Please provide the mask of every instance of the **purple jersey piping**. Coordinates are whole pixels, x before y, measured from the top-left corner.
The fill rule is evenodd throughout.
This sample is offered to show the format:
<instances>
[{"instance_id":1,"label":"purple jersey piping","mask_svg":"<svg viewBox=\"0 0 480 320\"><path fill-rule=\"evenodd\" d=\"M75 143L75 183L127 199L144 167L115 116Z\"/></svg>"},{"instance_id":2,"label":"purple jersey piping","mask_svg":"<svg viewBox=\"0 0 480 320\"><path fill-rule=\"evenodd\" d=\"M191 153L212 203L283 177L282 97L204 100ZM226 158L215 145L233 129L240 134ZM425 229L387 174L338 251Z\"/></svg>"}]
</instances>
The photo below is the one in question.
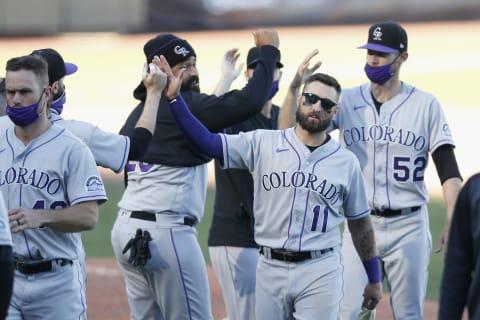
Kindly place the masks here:
<instances>
[{"instance_id":1,"label":"purple jersey piping","mask_svg":"<svg viewBox=\"0 0 480 320\"><path fill-rule=\"evenodd\" d=\"M172 227L171 229L170 227L170 235L171 241L178 265L180 275L185 296L186 303L189 316L189 319L192 319L191 308L188 294L185 282L184 276L177 249L175 244Z\"/></svg>"},{"instance_id":2,"label":"purple jersey piping","mask_svg":"<svg viewBox=\"0 0 480 320\"><path fill-rule=\"evenodd\" d=\"M289 222L287 234L287 238L284 242L282 246L282 248L284 248L290 237L290 232L292 224L293 212L294 205L296 197L296 188L294 188L294 193L290 210ZM299 170L301 166L301 160L300 156L298 152L295 148L293 144L288 139L286 135L286 130L282 130L281 134L286 141L290 145L297 156L298 160L298 165L297 170Z\"/></svg>"},{"instance_id":3,"label":"purple jersey piping","mask_svg":"<svg viewBox=\"0 0 480 320\"><path fill-rule=\"evenodd\" d=\"M308 189L306 202L305 204L305 208L303 220L299 241L298 251L301 251L302 240L305 228L306 218L308 205L310 193L310 189ZM315 168L318 163L338 152L341 147L342 146L338 145L337 148L330 153L319 159L313 165L311 173L313 174L315 172Z\"/></svg>"},{"instance_id":4,"label":"purple jersey piping","mask_svg":"<svg viewBox=\"0 0 480 320\"><path fill-rule=\"evenodd\" d=\"M375 184L376 178L375 180L376 172L375 170L376 166L376 141L373 141L373 170L372 185L373 189L371 197L372 208L373 207L375 206L375 200L374 202L376 191L376 182ZM361 87L359 89L361 97L370 109L371 110L374 117L374 121L376 124L377 120L377 114L375 106L372 106L364 94Z\"/></svg>"},{"instance_id":5,"label":"purple jersey piping","mask_svg":"<svg viewBox=\"0 0 480 320\"><path fill-rule=\"evenodd\" d=\"M388 164L389 154L390 142L387 143L386 154L385 173L386 177L385 182L386 180L386 191L388 206L388 208L391 208L390 192L389 187L390 186L388 176L389 172L389 168ZM406 98L393 110L390 116L389 120L389 124L391 127L393 117L394 115L404 104L411 96L415 90L414 86L409 93L408 93Z\"/></svg>"}]
</instances>

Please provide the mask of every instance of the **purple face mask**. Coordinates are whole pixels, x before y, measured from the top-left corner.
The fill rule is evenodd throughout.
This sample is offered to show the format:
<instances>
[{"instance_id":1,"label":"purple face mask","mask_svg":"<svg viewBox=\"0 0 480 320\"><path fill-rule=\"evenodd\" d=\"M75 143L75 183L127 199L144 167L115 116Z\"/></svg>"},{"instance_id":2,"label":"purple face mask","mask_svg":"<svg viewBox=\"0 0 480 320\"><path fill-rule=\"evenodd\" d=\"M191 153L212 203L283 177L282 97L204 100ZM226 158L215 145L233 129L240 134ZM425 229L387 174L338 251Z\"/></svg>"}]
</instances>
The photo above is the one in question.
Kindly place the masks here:
<instances>
[{"instance_id":1,"label":"purple face mask","mask_svg":"<svg viewBox=\"0 0 480 320\"><path fill-rule=\"evenodd\" d=\"M51 109L55 110L59 116L61 114L63 110L63 106L66 102L66 95L65 90L60 97L54 101L53 101L51 105Z\"/></svg>"},{"instance_id":2,"label":"purple face mask","mask_svg":"<svg viewBox=\"0 0 480 320\"><path fill-rule=\"evenodd\" d=\"M39 118L38 108L40 100L38 102L33 104L29 106L21 107L14 107L7 105L6 110L7 114L13 123L21 127L24 127L29 125Z\"/></svg>"},{"instance_id":3,"label":"purple face mask","mask_svg":"<svg viewBox=\"0 0 480 320\"><path fill-rule=\"evenodd\" d=\"M383 66L372 67L366 63L364 69L367 76L372 82L382 85L388 81L388 80L395 74L390 71L392 64L390 64Z\"/></svg>"},{"instance_id":4,"label":"purple face mask","mask_svg":"<svg viewBox=\"0 0 480 320\"><path fill-rule=\"evenodd\" d=\"M272 86L271 90L267 99L267 101L272 99L275 96L279 89L279 80L274 80L272 84Z\"/></svg>"}]
</instances>

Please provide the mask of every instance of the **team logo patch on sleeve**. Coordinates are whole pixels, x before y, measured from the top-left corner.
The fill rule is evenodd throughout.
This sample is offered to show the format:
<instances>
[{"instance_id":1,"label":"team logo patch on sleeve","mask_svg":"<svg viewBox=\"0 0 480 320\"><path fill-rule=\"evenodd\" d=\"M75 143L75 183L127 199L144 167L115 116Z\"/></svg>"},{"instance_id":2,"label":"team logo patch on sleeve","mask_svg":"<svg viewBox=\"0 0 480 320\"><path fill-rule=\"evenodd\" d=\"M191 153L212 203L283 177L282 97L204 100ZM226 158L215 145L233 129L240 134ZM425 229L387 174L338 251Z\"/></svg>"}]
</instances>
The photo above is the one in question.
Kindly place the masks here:
<instances>
[{"instance_id":1,"label":"team logo patch on sleeve","mask_svg":"<svg viewBox=\"0 0 480 320\"><path fill-rule=\"evenodd\" d=\"M104 186L102 181L100 177L96 176L90 176L87 180L85 185L87 192L93 192L101 190L102 191L104 190Z\"/></svg>"}]
</instances>

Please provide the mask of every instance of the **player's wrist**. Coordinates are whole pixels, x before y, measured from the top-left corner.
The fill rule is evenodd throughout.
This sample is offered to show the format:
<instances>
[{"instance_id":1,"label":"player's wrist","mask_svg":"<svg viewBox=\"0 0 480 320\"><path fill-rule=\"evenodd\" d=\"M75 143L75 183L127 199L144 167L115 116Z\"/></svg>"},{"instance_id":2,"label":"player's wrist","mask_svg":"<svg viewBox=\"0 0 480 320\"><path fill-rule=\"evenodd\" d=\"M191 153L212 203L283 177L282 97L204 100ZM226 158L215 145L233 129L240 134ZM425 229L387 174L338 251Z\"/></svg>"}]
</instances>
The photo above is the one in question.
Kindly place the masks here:
<instances>
[{"instance_id":1,"label":"player's wrist","mask_svg":"<svg viewBox=\"0 0 480 320\"><path fill-rule=\"evenodd\" d=\"M362 261L368 277L369 283L380 283L382 279L382 275L380 266L380 262L378 256L376 256L366 261Z\"/></svg>"},{"instance_id":2,"label":"player's wrist","mask_svg":"<svg viewBox=\"0 0 480 320\"><path fill-rule=\"evenodd\" d=\"M179 101L183 101L183 97L182 99L181 95L177 95L179 96L170 97L172 98L168 98L167 97L169 104L173 104Z\"/></svg>"}]
</instances>

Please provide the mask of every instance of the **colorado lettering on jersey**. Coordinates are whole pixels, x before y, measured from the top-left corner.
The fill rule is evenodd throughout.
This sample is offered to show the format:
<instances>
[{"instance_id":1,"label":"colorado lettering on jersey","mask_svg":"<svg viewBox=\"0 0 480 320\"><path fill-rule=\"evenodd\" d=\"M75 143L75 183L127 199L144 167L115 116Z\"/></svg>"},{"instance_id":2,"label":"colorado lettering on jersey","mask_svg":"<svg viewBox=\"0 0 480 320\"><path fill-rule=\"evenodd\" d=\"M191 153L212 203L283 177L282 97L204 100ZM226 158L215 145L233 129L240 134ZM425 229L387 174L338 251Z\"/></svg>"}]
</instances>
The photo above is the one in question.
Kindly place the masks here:
<instances>
[{"instance_id":1,"label":"colorado lettering on jersey","mask_svg":"<svg viewBox=\"0 0 480 320\"><path fill-rule=\"evenodd\" d=\"M0 185L4 185L19 184L31 186L40 189L45 189L48 193L53 195L60 189L61 185L60 179L50 177L47 172L40 171L40 172L35 169L29 171L27 168L21 167L17 168L11 167L4 171L0 170Z\"/></svg>"},{"instance_id":2,"label":"colorado lettering on jersey","mask_svg":"<svg viewBox=\"0 0 480 320\"><path fill-rule=\"evenodd\" d=\"M386 141L414 148L417 152L424 149L426 142L426 138L423 136L417 136L413 131L402 129L396 129L390 126L383 126L375 124L367 128L363 126L361 127L354 127L344 130L343 139L347 147L359 142L366 142L371 140L378 141Z\"/></svg>"},{"instance_id":3,"label":"colorado lettering on jersey","mask_svg":"<svg viewBox=\"0 0 480 320\"><path fill-rule=\"evenodd\" d=\"M262 177L262 185L265 191L269 191L273 189L284 188L298 188L303 187L311 190L319 194L333 205L335 204L343 193L342 188L330 183L326 179L320 180L314 173L305 173L300 171L296 171L290 174L284 171L280 172L272 172L268 174L264 174Z\"/></svg>"}]
</instances>

